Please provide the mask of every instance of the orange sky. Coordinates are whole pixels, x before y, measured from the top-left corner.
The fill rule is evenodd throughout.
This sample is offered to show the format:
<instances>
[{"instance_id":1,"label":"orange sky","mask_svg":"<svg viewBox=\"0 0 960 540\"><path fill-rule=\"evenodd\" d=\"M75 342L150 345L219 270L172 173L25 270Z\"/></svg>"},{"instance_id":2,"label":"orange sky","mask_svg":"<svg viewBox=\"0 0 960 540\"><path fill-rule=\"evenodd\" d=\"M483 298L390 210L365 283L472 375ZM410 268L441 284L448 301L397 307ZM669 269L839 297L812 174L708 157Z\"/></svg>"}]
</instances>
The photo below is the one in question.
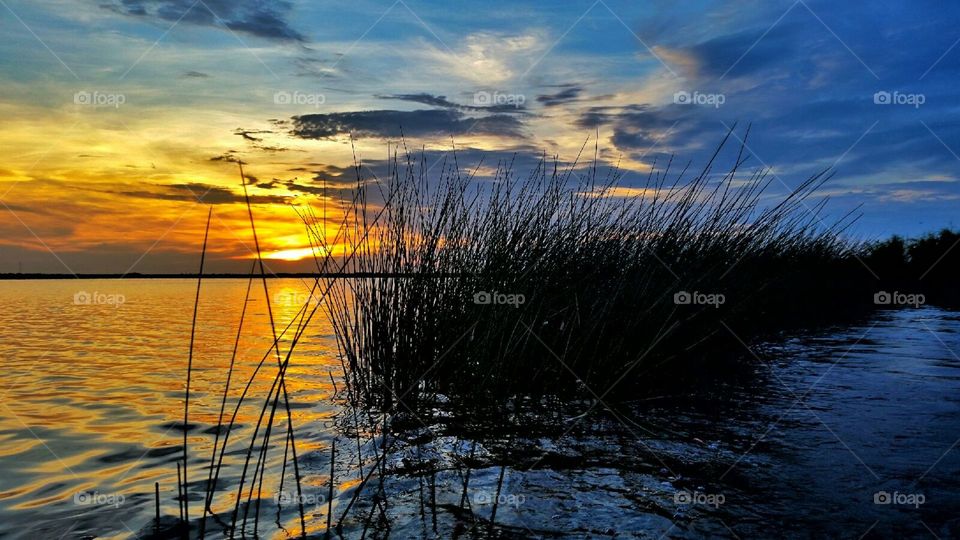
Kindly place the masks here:
<instances>
[{"instance_id":1,"label":"orange sky","mask_svg":"<svg viewBox=\"0 0 960 540\"><path fill-rule=\"evenodd\" d=\"M323 186L350 186L355 153L373 172L399 144L434 165L453 147L471 155L464 168L484 159L481 174L517 157L517 174L527 174L541 155L573 161L588 140L582 161L597 160L628 172L623 192L636 189L655 162L662 165L673 156L697 170L734 123L751 124L748 164L770 169L781 192L826 168L838 171L827 192L838 217L855 208L864 215L857 227L869 236L913 235L956 224L960 185L960 127L954 120L958 50L949 33L950 17L909 6L866 24L845 3L818 3L821 20L804 10L764 1L738 11L731 3L647 8L628 2L539 6L475 4L453 12L441 3L353 3L336 7L314 2L179 2L171 0L104 2L7 0L0 12L0 272L195 272L208 204L214 206L210 269L245 272L252 245L235 158L245 162L264 251L275 271L310 270L313 261L285 262L308 253L309 243L294 205L323 206ZM342 188L329 195L325 206L335 214Z\"/></svg>"}]
</instances>

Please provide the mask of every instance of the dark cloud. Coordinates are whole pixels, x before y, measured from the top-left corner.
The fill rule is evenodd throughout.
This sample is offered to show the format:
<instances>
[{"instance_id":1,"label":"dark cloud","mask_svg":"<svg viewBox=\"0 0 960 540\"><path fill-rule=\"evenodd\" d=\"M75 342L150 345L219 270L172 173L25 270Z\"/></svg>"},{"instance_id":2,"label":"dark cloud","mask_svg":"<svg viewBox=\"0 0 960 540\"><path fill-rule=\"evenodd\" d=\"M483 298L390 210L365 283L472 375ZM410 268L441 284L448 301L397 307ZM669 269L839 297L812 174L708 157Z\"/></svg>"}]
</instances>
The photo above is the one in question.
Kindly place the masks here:
<instances>
[{"instance_id":1,"label":"dark cloud","mask_svg":"<svg viewBox=\"0 0 960 540\"><path fill-rule=\"evenodd\" d=\"M302 173L309 176L308 182L321 185L326 185L332 188L355 187L357 183L357 170L353 165L339 166L331 164L317 163L308 163L304 165L288 169L291 173ZM268 188L281 187L291 182L303 183L298 175L291 180L284 180L275 178L269 183L262 183L257 187ZM383 160L376 160L363 164L360 168L368 168L371 163L387 163Z\"/></svg>"},{"instance_id":2,"label":"dark cloud","mask_svg":"<svg viewBox=\"0 0 960 540\"><path fill-rule=\"evenodd\" d=\"M274 146L262 143L264 139L261 135L276 133L270 130L246 130L238 127L233 133L241 137L253 147L260 150L273 153L278 152L283 152L289 150L289 148L278 146Z\"/></svg>"},{"instance_id":3,"label":"dark cloud","mask_svg":"<svg viewBox=\"0 0 960 540\"><path fill-rule=\"evenodd\" d=\"M215 27L225 26L233 31L268 39L300 42L305 41L304 36L292 28L285 19L292 6L288 0L273 0L269 2L260 0L206 0L202 2L191 0L115 0L102 6L117 12L131 16L157 19L167 22L181 21L192 24Z\"/></svg>"},{"instance_id":4,"label":"dark cloud","mask_svg":"<svg viewBox=\"0 0 960 540\"><path fill-rule=\"evenodd\" d=\"M780 179L791 186L826 167L834 167L837 183L849 178L886 185L904 178L956 178L960 169L954 154L960 146L960 126L950 115L956 104L955 78L960 64L960 54L949 50L956 40L946 36L960 12L960 5L925 2L913 5L889 3L865 11L848 3L810 0L786 13L787 5L758 2L755 16L724 19L716 10L703 14L730 23L713 25L707 34L693 31L704 21L695 17L681 27L670 29L669 25L640 29L653 42L692 58L680 91L723 94L726 102L720 107L672 104L589 108L579 115L577 127L605 129L618 149L649 161L663 151L700 162L733 122L752 123L748 154L753 163L775 168ZM925 96L925 103L920 107L874 104L874 94L879 91ZM882 192L859 190L858 197L879 199ZM915 189L902 187L898 196L915 195ZM703 36L690 43L689 35ZM654 154L645 154L655 143Z\"/></svg>"},{"instance_id":5,"label":"dark cloud","mask_svg":"<svg viewBox=\"0 0 960 540\"><path fill-rule=\"evenodd\" d=\"M626 122L636 127L647 128L658 128L671 125L676 119L669 117L664 107L656 107L645 104L638 104L621 107L599 106L589 108L580 114L576 122L577 127L590 130L594 129L599 126L614 124L620 124Z\"/></svg>"},{"instance_id":6,"label":"dark cloud","mask_svg":"<svg viewBox=\"0 0 960 540\"><path fill-rule=\"evenodd\" d=\"M578 128L592 131L597 129L612 130L611 140L616 148L620 151L645 153L652 147L683 137L700 138L699 131L706 119L696 117L697 111L691 107L681 106L667 106L659 107L643 104L620 107L592 107L581 113L575 123ZM721 126L720 122L715 122L714 126Z\"/></svg>"},{"instance_id":7,"label":"dark cloud","mask_svg":"<svg viewBox=\"0 0 960 540\"><path fill-rule=\"evenodd\" d=\"M120 190L108 192L118 195L140 198L201 203L208 204L224 204L245 203L244 195L223 187L200 183L184 183L182 184L159 184L151 186L156 190ZM270 195L256 195L250 194L250 200L251 204L285 204L289 202L289 197Z\"/></svg>"},{"instance_id":8,"label":"dark cloud","mask_svg":"<svg viewBox=\"0 0 960 540\"><path fill-rule=\"evenodd\" d=\"M353 166L347 166L325 165L321 164L312 170L314 181L318 181L333 182L343 184L356 183L356 168Z\"/></svg>"},{"instance_id":9,"label":"dark cloud","mask_svg":"<svg viewBox=\"0 0 960 540\"><path fill-rule=\"evenodd\" d=\"M446 96L439 96L426 93L418 93L416 94L397 94L377 96L381 99L406 101L410 102L456 110L481 111L492 113L522 113L526 112L525 104L520 103L514 104L472 105L466 105L453 102L447 99Z\"/></svg>"},{"instance_id":10,"label":"dark cloud","mask_svg":"<svg viewBox=\"0 0 960 540\"><path fill-rule=\"evenodd\" d=\"M298 192L314 195L321 195L328 194L332 191L324 186L319 186L307 184L302 184L292 180L288 180L284 185L288 190Z\"/></svg>"},{"instance_id":11,"label":"dark cloud","mask_svg":"<svg viewBox=\"0 0 960 540\"><path fill-rule=\"evenodd\" d=\"M728 77L748 75L770 66L783 66L785 61L796 57L797 48L801 45L794 37L792 28L781 27L764 35L764 31L747 31L724 35L703 42L688 48L687 51L696 58L704 76L719 77L729 70Z\"/></svg>"},{"instance_id":12,"label":"dark cloud","mask_svg":"<svg viewBox=\"0 0 960 540\"><path fill-rule=\"evenodd\" d=\"M409 111L376 110L370 111L304 115L293 117L292 134L298 137L310 139L328 139L345 133L361 138L394 138L402 136L415 137L446 136L458 136L472 134L498 135L517 138L524 137L522 121L513 116L500 114L487 116L471 117L461 112L452 110L421 110Z\"/></svg>"},{"instance_id":13,"label":"dark cloud","mask_svg":"<svg viewBox=\"0 0 960 540\"><path fill-rule=\"evenodd\" d=\"M552 156L546 155L542 149L527 145L519 145L508 149L487 150L470 147L459 147L449 150L420 150L397 154L396 159L366 159L358 167L310 163L290 169L291 172L313 174L309 179L296 178L284 180L274 178L269 187L284 188L305 193L322 194L326 187L328 195L351 193L359 181L368 183L389 178L392 172L399 171L402 175L408 166L417 174L421 167L429 172L429 179L434 180L452 172L458 166L461 174L469 175L477 171L477 180L484 180L492 169L510 169L514 175L526 175L536 170L544 159L548 164L548 168L552 171L554 160ZM572 165L569 161L558 160L557 165L560 169ZM260 183L257 187L266 188L267 183Z\"/></svg>"},{"instance_id":14,"label":"dark cloud","mask_svg":"<svg viewBox=\"0 0 960 540\"><path fill-rule=\"evenodd\" d=\"M273 189L279 186L283 182L276 178L274 178L267 182L258 180L256 186L260 189L267 189L265 190Z\"/></svg>"},{"instance_id":15,"label":"dark cloud","mask_svg":"<svg viewBox=\"0 0 960 540\"><path fill-rule=\"evenodd\" d=\"M196 71L191 70L191 71L184 72L181 76L181 78L209 78L210 75L202 72Z\"/></svg>"},{"instance_id":16,"label":"dark cloud","mask_svg":"<svg viewBox=\"0 0 960 540\"><path fill-rule=\"evenodd\" d=\"M265 133L270 133L270 131L246 130L238 128L233 133L240 136L244 139L250 142L260 142L264 139L255 135Z\"/></svg>"},{"instance_id":17,"label":"dark cloud","mask_svg":"<svg viewBox=\"0 0 960 540\"><path fill-rule=\"evenodd\" d=\"M233 163L246 164L246 162L242 161L238 156L238 152L235 150L229 150L223 154L209 158L209 161L220 162L229 162Z\"/></svg>"},{"instance_id":18,"label":"dark cloud","mask_svg":"<svg viewBox=\"0 0 960 540\"><path fill-rule=\"evenodd\" d=\"M584 89L576 85L563 85L561 90L555 93L539 95L536 99L546 107L550 107L576 101L581 95Z\"/></svg>"}]
</instances>

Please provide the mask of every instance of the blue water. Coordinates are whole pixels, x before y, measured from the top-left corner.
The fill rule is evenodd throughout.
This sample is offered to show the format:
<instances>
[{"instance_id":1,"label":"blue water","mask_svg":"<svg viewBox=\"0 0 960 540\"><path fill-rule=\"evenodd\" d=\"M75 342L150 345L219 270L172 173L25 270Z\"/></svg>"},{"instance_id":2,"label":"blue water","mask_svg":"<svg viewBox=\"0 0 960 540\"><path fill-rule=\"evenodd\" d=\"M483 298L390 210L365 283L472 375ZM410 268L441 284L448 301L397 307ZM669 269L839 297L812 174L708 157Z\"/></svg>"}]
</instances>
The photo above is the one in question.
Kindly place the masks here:
<instances>
[{"instance_id":1,"label":"blue water","mask_svg":"<svg viewBox=\"0 0 960 540\"><path fill-rule=\"evenodd\" d=\"M384 512L393 537L473 537L762 538L959 537L960 523L960 313L925 307L882 311L855 323L753 347L751 372L684 394L676 392L606 410L603 404L560 421L571 428L562 437L522 436L499 442L464 440L445 433L442 423L421 426L418 440L399 439L391 448L384 487L389 501ZM0 381L0 538L134 537L152 523L154 482L160 482L163 514L176 515L176 463L182 452L183 379L195 282L189 280L0 282L0 349L5 372ZM318 318L294 358L288 380L295 421L309 532L320 535L325 530L330 440L339 440L333 512L339 517L358 487L356 447L332 420L345 412L331 385L340 367L329 326ZM243 280L211 281L202 296L189 442L193 483L205 477L222 385L246 284ZM249 332L243 336L238 371L246 377L269 344L262 290L253 298ZM281 469L282 452L269 455L264 498L271 517L260 524L262 537L282 537L299 532L298 518L288 505L276 520L272 481ZM273 280L269 286L279 325L292 319L308 288L297 280ZM361 537L364 516L372 515L371 496L363 496L344 522L343 537ZM242 411L233 450L243 448L262 399ZM441 470L429 475L415 474L408 463L417 452ZM236 484L240 455L230 452L222 481L230 489ZM470 489L462 506L464 458L472 452ZM74 294L100 292L101 304L75 304ZM233 507L228 488L214 506L220 511ZM370 525L367 536L388 536L383 523ZM257 379L252 395L262 396L270 379ZM364 441L366 472L373 445ZM496 500L498 509L493 526L487 523Z\"/></svg>"}]
</instances>

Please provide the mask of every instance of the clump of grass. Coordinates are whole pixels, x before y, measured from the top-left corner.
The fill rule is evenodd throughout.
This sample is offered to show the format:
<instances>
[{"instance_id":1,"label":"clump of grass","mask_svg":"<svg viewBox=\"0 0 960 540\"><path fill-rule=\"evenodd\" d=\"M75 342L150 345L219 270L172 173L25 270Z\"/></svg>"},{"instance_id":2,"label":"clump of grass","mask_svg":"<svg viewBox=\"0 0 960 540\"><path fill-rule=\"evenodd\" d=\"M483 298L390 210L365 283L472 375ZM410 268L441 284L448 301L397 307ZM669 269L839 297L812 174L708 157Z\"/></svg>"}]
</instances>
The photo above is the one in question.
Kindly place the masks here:
<instances>
[{"instance_id":1,"label":"clump of grass","mask_svg":"<svg viewBox=\"0 0 960 540\"><path fill-rule=\"evenodd\" d=\"M764 205L773 177L763 170L743 174L743 148L723 174L714 172L726 139L698 174L670 163L654 168L640 188L623 189L621 172L575 162L564 168L544 160L526 177L517 178L510 163L499 163L490 180L460 170L454 153L433 178L409 156L403 164L395 157L385 181L372 183L360 176L343 239L353 257L348 270L365 278L332 280L325 306L335 329L351 391L358 398L388 407L400 400L410 404L426 396L466 394L545 394L575 389L603 398L610 391L633 390L649 379L682 377L699 367L716 365L719 347L848 309L870 298L857 283L865 272L855 260L862 247L842 238L851 216L826 226L821 217L823 203L809 204L810 196L830 175L817 174L780 199ZM319 253L328 254L334 249L313 215L303 216Z\"/></svg>"}]
</instances>

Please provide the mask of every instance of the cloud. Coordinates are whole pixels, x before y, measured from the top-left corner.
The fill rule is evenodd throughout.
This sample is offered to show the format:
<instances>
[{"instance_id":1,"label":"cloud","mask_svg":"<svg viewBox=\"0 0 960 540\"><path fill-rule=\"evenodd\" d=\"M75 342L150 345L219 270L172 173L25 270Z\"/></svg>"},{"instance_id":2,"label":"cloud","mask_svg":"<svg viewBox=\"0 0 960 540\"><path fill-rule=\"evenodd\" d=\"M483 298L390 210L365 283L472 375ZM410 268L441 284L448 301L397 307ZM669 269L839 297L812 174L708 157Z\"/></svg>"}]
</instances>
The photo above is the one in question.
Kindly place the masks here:
<instances>
[{"instance_id":1,"label":"cloud","mask_svg":"<svg viewBox=\"0 0 960 540\"><path fill-rule=\"evenodd\" d=\"M547 47L546 41L536 34L508 35L484 32L478 32L466 36L461 45L454 50L432 46L425 46L420 49L425 61L434 63L444 72L479 84L496 86L519 75L540 56Z\"/></svg>"},{"instance_id":2,"label":"cloud","mask_svg":"<svg viewBox=\"0 0 960 540\"><path fill-rule=\"evenodd\" d=\"M274 0L269 2L258 0L206 0L202 2L196 2L192 0L114 0L103 7L130 16L156 19L171 23L179 21L202 26L220 27L225 26L233 31L267 39L303 42L306 38L290 26L285 19L292 6L288 0Z\"/></svg>"},{"instance_id":3,"label":"cloud","mask_svg":"<svg viewBox=\"0 0 960 540\"><path fill-rule=\"evenodd\" d=\"M700 72L701 60L694 52L688 49L676 49L665 46L656 45L651 48L658 59L670 66L672 70L690 81L700 78Z\"/></svg>"},{"instance_id":4,"label":"cloud","mask_svg":"<svg viewBox=\"0 0 960 540\"><path fill-rule=\"evenodd\" d=\"M778 27L776 32L770 32L765 35L759 31L745 31L716 37L692 46L685 50L689 55L689 64L680 64L685 67L695 66L703 76L719 77L729 70L728 77L749 75L772 65L782 67L784 63L795 57L800 43L792 28ZM679 52L674 58L682 58Z\"/></svg>"},{"instance_id":5,"label":"cloud","mask_svg":"<svg viewBox=\"0 0 960 540\"><path fill-rule=\"evenodd\" d=\"M271 153L282 152L288 151L290 149L281 146L265 144L263 135L268 135L276 133L271 130L249 130L241 128L237 128L233 133L241 137L254 148ZM232 161L224 156L220 156L213 159L219 161Z\"/></svg>"},{"instance_id":6,"label":"cloud","mask_svg":"<svg viewBox=\"0 0 960 540\"><path fill-rule=\"evenodd\" d=\"M522 176L533 173L545 161L551 171L555 160L545 154L542 148L526 144L522 144L494 151L468 146L459 146L445 150L441 149L411 149L409 153L399 153L396 160L383 158L365 159L359 165L360 181L367 182L378 179L385 181L397 170L402 175L409 165L416 175L421 168L431 171L429 175L432 180L457 165L464 175L476 173L475 178L480 182L492 179L497 168L510 169L514 174ZM308 193L322 193L325 186L328 194L347 193L356 188L358 181L358 169L353 166L341 166L316 163L310 163L303 166L289 169L290 172L314 174L310 180L295 178L288 180L274 179L270 186ZM573 165L570 161L564 161L560 156L556 162L559 169ZM260 183L257 187L265 187L266 183Z\"/></svg>"},{"instance_id":7,"label":"cloud","mask_svg":"<svg viewBox=\"0 0 960 540\"><path fill-rule=\"evenodd\" d=\"M479 105L465 105L456 103L449 100L445 96L441 96L424 93L416 94L397 94L377 96L381 99L406 101L445 108L458 110L479 111L494 113L521 113L526 112L525 104L520 103L514 104L499 104L483 106Z\"/></svg>"},{"instance_id":8,"label":"cloud","mask_svg":"<svg viewBox=\"0 0 960 540\"><path fill-rule=\"evenodd\" d=\"M577 101L584 89L579 86L571 84L561 85L562 89L553 94L544 94L537 97L537 101L547 107L550 107Z\"/></svg>"},{"instance_id":9,"label":"cloud","mask_svg":"<svg viewBox=\"0 0 960 540\"><path fill-rule=\"evenodd\" d=\"M244 139L250 142L261 142L264 138L256 136L260 134L273 133L269 130L246 130L241 128L237 128L234 132L235 135L239 135Z\"/></svg>"},{"instance_id":10,"label":"cloud","mask_svg":"<svg viewBox=\"0 0 960 540\"><path fill-rule=\"evenodd\" d=\"M524 136L522 123L517 117L501 114L473 117L454 110L418 110L412 111L375 110L367 111L304 115L293 117L292 135L307 139L330 139L338 135L350 134L359 138L393 138L402 136L415 137L448 136L461 136L471 134L497 135L520 138Z\"/></svg>"},{"instance_id":11,"label":"cloud","mask_svg":"<svg viewBox=\"0 0 960 540\"><path fill-rule=\"evenodd\" d=\"M330 193L333 191L324 186L318 186L298 183L292 180L289 180L283 184L288 190L298 192L314 195L325 195Z\"/></svg>"},{"instance_id":12,"label":"cloud","mask_svg":"<svg viewBox=\"0 0 960 540\"><path fill-rule=\"evenodd\" d=\"M209 158L209 161L218 162L228 162L233 163L246 164L246 162L241 160L238 156L238 152L235 150L229 150L224 153L220 155L214 156Z\"/></svg>"},{"instance_id":13,"label":"cloud","mask_svg":"<svg viewBox=\"0 0 960 540\"><path fill-rule=\"evenodd\" d=\"M323 165L321 164L312 170L313 176L312 180L318 182L331 182L342 184L356 184L356 170L354 166L349 166Z\"/></svg>"},{"instance_id":14,"label":"cloud","mask_svg":"<svg viewBox=\"0 0 960 540\"><path fill-rule=\"evenodd\" d=\"M221 187L208 184L191 182L187 183L163 185L156 184L151 186L154 190L127 190L109 191L109 193L130 197L210 204L225 204L246 203L243 194ZM289 202L289 197L273 195L256 195L250 194L250 200L251 204L285 204Z\"/></svg>"},{"instance_id":15,"label":"cloud","mask_svg":"<svg viewBox=\"0 0 960 540\"><path fill-rule=\"evenodd\" d=\"M690 114L691 108L679 108L670 106L662 107L644 104L620 107L598 106L590 108L580 114L575 123L578 128L589 129L608 128L612 130L610 140L619 151L638 151L645 153L654 147L683 137L685 133L697 132L703 121Z\"/></svg>"}]
</instances>

